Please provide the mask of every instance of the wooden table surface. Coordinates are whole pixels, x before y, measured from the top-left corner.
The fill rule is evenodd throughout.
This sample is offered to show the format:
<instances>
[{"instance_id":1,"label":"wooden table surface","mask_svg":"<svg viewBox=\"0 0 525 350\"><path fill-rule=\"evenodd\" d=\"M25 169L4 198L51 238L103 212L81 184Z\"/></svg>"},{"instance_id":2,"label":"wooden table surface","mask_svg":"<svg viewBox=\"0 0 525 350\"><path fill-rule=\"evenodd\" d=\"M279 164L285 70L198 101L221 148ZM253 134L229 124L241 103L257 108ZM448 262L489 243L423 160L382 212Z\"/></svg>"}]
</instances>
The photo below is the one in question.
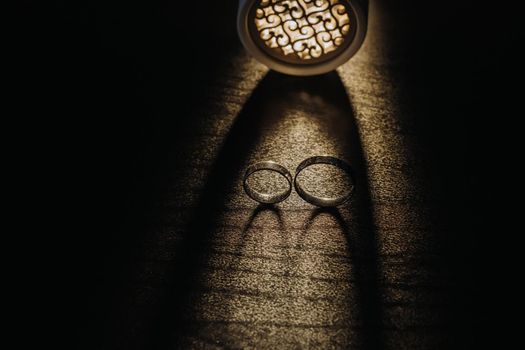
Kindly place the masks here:
<instances>
[{"instance_id":1,"label":"wooden table surface","mask_svg":"<svg viewBox=\"0 0 525 350\"><path fill-rule=\"evenodd\" d=\"M472 72L480 68L471 47L479 44L464 27L464 7L445 14L417 1L371 1L368 34L360 53L335 72L307 79L273 73L252 58L242 49L235 32L236 1L221 1L88 4L78 10L62 6L63 13L57 15L51 47L62 48L52 67L58 68L64 106L60 113L73 112L75 119L71 133L73 177L68 181L85 184L76 192L78 237L71 262L75 265L76 313L80 315L80 349L214 349L218 348L297 349L432 349L469 348L473 329L471 244L475 245L469 222L468 126L473 87ZM317 210L294 194L277 206L259 206L242 191L242 174L248 165L259 160L276 160L293 171L306 156L331 154L350 161L356 172L357 190L350 202L336 209Z\"/></svg>"}]
</instances>

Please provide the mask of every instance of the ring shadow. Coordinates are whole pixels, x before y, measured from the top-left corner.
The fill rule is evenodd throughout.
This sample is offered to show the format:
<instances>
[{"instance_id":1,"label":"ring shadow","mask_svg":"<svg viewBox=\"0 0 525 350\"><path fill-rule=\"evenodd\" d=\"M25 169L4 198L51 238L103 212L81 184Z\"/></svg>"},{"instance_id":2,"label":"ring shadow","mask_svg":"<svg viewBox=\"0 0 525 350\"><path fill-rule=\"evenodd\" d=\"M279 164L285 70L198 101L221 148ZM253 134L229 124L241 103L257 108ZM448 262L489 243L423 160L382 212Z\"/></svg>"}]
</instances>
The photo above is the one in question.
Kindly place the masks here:
<instances>
[{"instance_id":1,"label":"ring shadow","mask_svg":"<svg viewBox=\"0 0 525 350\"><path fill-rule=\"evenodd\" d=\"M379 271L377 261L377 254L368 256L368 253L376 251L374 241L356 236L355 231L352 231L338 208L334 207L328 208L320 208L313 210L304 227L304 231L306 234L318 216L326 214L332 217L338 225L346 239L349 250L349 258L354 270L353 275L356 282L359 311L363 320L363 349L381 349L385 348L381 328L382 315L380 293L378 283L378 277ZM365 231L363 235L368 235Z\"/></svg>"},{"instance_id":2,"label":"ring shadow","mask_svg":"<svg viewBox=\"0 0 525 350\"><path fill-rule=\"evenodd\" d=\"M345 137L349 139L353 151L350 160L354 168L357 184L356 192L349 208L365 229L353 235L349 231L348 226L337 209L323 209L315 210L310 218L309 223L322 213L332 215L340 225L353 255L370 257L365 262L360 259L352 259L356 273L357 293L360 314L363 319L363 349L380 349L384 347L380 327L382 321L380 293L378 283L380 273L377 261L377 242L373 228L373 220L367 173L358 131L349 98L339 76L336 72L314 77L292 77L270 71L255 88L232 125L212 166L200 198L175 254L170 280L166 286L165 297L160 303L148 342L152 349L163 348L167 345L179 344L181 338L192 332L193 325L187 321L188 312L191 308L191 298L200 290L195 278L203 272L203 261L207 261L211 248L207 243L220 221L220 216L225 207L224 196L236 186L237 175L248 159L251 152L260 142L264 132L282 116L278 112L278 106L294 102L287 99L292 92L305 92L313 96L319 96L327 103L344 112L353 126ZM243 237L257 216L262 212L268 210L275 211L276 207L260 206L254 210L244 229Z\"/></svg>"},{"instance_id":3,"label":"ring shadow","mask_svg":"<svg viewBox=\"0 0 525 350\"><path fill-rule=\"evenodd\" d=\"M265 212L270 212L276 215L281 231L284 227L284 222L282 218L282 211L273 204L259 204L253 211L242 231L242 237L244 237L252 227L253 223L258 216Z\"/></svg>"}]
</instances>

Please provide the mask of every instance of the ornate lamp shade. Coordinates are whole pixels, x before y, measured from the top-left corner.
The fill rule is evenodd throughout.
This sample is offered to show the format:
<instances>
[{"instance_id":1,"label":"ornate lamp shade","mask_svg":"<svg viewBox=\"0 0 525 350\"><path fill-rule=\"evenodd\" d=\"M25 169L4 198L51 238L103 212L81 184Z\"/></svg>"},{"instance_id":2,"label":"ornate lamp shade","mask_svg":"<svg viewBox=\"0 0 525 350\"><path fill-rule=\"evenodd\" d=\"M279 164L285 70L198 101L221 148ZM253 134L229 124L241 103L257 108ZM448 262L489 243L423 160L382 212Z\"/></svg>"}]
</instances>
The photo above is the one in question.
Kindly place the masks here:
<instances>
[{"instance_id":1,"label":"ornate lamp shade","mask_svg":"<svg viewBox=\"0 0 525 350\"><path fill-rule=\"evenodd\" d=\"M350 59L360 48L365 38L367 26L368 0L240 0L238 16L238 30L241 41L247 50L257 59L272 69L287 74L304 76L322 74L335 69Z\"/></svg>"}]
</instances>

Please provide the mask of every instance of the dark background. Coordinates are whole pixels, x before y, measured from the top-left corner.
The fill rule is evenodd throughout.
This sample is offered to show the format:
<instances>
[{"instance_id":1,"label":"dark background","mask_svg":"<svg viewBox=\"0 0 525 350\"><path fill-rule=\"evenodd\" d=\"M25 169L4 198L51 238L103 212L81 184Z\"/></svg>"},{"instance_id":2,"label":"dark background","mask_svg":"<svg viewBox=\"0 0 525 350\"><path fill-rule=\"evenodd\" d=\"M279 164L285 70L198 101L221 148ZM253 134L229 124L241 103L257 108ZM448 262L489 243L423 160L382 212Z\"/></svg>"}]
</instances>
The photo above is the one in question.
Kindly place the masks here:
<instances>
[{"instance_id":1,"label":"dark background","mask_svg":"<svg viewBox=\"0 0 525 350\"><path fill-rule=\"evenodd\" d=\"M72 4L61 2L43 6L24 2L16 29L17 91L21 97L17 110L24 132L20 148L28 148L32 166L27 180L42 209L38 210L47 231L55 232L45 241L53 247L46 256L58 259L59 288L38 284L37 290L50 290L67 311L63 319L76 330L71 334L79 348L94 349L141 348L165 348L174 339L157 335L169 320L159 311L156 326L140 324L141 311L134 312L134 322L127 322L129 311L121 300L130 297L129 278L145 237L162 211L158 204L169 184L191 184L191 178L175 175L169 160L179 155L192 139L184 136L214 98L211 82L229 83L223 73L232 56L242 51L235 29L236 0L191 2L173 1L94 1ZM439 268L454 284L443 289L448 302L440 310L448 323L414 329L422 339L430 332L439 342L435 348L470 348L486 338L479 332L489 321L491 287L483 282L498 271L484 253L490 253L505 227L493 225L486 206L500 202L492 185L505 166L497 146L503 141L502 133L520 114L515 107L521 91L510 84L521 81L523 56L517 49L524 37L510 15L510 9L489 7L478 2L430 3L418 1L379 1L399 32L392 32L396 50L389 52L393 73L401 88L397 91L401 105L430 112L410 125L410 129L432 157L428 162L436 179L427 191L440 193L432 207L451 229L439 237ZM181 274L157 288L178 291L187 275ZM197 244L189 238L183 260L190 263ZM372 342L363 348L390 348L384 344ZM176 338L186 330L181 323L172 337ZM418 341L405 340L407 349ZM376 324L366 333L382 327ZM221 345L235 347L235 342Z\"/></svg>"}]
</instances>

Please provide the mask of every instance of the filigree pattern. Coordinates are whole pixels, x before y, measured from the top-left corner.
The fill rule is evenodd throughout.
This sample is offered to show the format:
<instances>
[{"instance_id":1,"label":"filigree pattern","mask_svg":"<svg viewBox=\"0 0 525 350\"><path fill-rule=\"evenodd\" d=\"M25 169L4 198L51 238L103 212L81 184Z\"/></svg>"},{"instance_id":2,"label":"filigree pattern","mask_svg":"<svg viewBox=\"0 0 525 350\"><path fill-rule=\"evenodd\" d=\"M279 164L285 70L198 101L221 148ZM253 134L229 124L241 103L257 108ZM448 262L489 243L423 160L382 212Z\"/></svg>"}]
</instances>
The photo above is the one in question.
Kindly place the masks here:
<instances>
[{"instance_id":1,"label":"filigree pattern","mask_svg":"<svg viewBox=\"0 0 525 350\"><path fill-rule=\"evenodd\" d=\"M261 39L268 48L278 52L288 58L294 58L306 61L320 59L325 55L336 51L345 41L350 31L350 17L345 6L338 0L260 0L255 12L255 26Z\"/></svg>"}]
</instances>

